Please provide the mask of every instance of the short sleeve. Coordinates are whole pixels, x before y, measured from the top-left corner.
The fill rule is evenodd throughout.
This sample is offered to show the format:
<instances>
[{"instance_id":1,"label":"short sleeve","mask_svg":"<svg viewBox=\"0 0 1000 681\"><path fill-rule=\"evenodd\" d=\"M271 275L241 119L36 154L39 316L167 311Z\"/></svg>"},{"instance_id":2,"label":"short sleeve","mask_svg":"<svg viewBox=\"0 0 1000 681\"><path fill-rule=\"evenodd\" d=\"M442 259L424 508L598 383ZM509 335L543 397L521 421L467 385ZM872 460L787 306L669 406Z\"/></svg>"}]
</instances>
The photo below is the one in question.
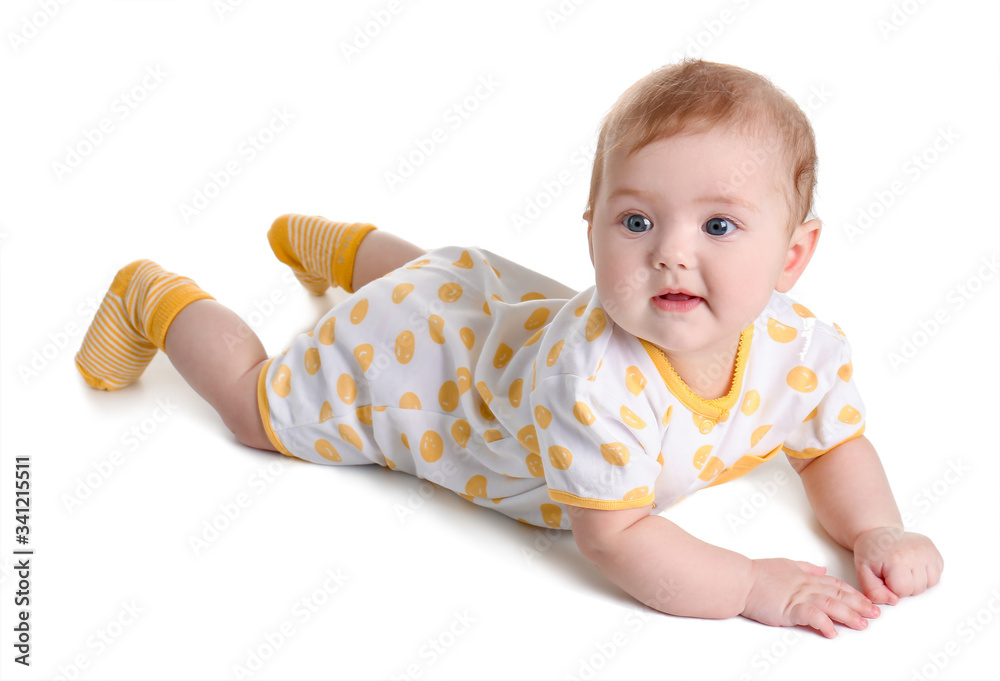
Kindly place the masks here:
<instances>
[{"instance_id":1,"label":"short sleeve","mask_svg":"<svg viewBox=\"0 0 1000 681\"><path fill-rule=\"evenodd\" d=\"M863 434L865 427L865 408L854 380L850 346L846 339L840 337L840 353L830 353L830 361L824 363L821 377L817 378L820 400L813 410L809 412L805 419L784 442L783 448L786 454L794 458L809 459L817 457L845 442ZM788 384L793 387L795 382L790 374Z\"/></svg>"},{"instance_id":2,"label":"short sleeve","mask_svg":"<svg viewBox=\"0 0 1000 681\"><path fill-rule=\"evenodd\" d=\"M651 456L626 424L621 420L622 406L615 407L616 393L601 395L593 382L573 376L561 375L545 379L532 394L532 406L541 460L550 496L554 501L573 506L604 510L635 508L650 505L654 499L655 483L661 468L657 452Z\"/></svg>"}]
</instances>

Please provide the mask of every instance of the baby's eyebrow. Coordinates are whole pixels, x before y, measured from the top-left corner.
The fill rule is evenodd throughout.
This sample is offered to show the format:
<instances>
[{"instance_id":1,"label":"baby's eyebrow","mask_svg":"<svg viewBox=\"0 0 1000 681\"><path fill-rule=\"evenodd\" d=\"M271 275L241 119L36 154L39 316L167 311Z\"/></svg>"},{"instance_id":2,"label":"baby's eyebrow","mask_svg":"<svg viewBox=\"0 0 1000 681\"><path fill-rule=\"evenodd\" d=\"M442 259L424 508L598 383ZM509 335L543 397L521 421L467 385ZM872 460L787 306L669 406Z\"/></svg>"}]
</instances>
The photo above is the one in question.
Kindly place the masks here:
<instances>
[{"instance_id":1,"label":"baby's eyebrow","mask_svg":"<svg viewBox=\"0 0 1000 681\"><path fill-rule=\"evenodd\" d=\"M621 187L611 192L606 200L610 201L620 197L631 196L651 202L655 201L658 197L657 192L642 190L630 187Z\"/></svg>"},{"instance_id":2,"label":"baby's eyebrow","mask_svg":"<svg viewBox=\"0 0 1000 681\"><path fill-rule=\"evenodd\" d=\"M733 195L725 195L718 194L698 198L694 201L698 203L715 204L725 204L739 206L756 213L760 212L752 202L741 197Z\"/></svg>"}]
</instances>

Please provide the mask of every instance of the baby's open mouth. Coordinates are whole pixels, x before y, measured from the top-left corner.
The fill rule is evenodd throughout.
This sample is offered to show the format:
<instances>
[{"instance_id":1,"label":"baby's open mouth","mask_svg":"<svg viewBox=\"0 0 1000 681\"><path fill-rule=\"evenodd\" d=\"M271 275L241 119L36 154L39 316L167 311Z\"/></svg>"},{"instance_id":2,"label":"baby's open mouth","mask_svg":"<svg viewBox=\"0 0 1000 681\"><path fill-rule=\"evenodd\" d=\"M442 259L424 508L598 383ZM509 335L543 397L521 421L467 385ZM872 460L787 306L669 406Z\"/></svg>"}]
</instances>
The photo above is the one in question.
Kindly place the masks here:
<instances>
[{"instance_id":1,"label":"baby's open mouth","mask_svg":"<svg viewBox=\"0 0 1000 681\"><path fill-rule=\"evenodd\" d=\"M665 312L678 313L686 312L697 308L701 303L704 298L682 291L670 291L669 289L652 298L652 303L654 307Z\"/></svg>"}]
</instances>

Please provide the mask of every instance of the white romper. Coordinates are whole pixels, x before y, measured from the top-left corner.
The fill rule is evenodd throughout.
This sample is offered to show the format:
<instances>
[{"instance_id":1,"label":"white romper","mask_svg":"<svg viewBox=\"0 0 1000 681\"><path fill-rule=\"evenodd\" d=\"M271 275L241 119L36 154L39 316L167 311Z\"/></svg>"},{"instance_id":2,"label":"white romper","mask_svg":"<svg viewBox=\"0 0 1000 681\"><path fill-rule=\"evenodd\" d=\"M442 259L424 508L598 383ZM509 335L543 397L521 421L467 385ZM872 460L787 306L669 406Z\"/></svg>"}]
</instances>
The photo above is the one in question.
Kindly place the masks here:
<instances>
[{"instance_id":1,"label":"white romper","mask_svg":"<svg viewBox=\"0 0 1000 681\"><path fill-rule=\"evenodd\" d=\"M378 464L434 482L474 502L535 526L569 529L565 504L600 509L623 509L654 504L660 512L695 490L739 477L781 451L798 458L813 458L864 431L864 408L852 378L850 347L840 329L817 320L806 308L775 291L762 315L742 333L730 393L716 400L702 400L674 373L662 351L616 327L602 308L594 286L580 293L486 250L450 247L437 249L363 287L324 316L312 332L298 336L286 352L269 360L261 372L258 395L265 429L274 446L284 454L321 464Z\"/></svg>"}]
</instances>

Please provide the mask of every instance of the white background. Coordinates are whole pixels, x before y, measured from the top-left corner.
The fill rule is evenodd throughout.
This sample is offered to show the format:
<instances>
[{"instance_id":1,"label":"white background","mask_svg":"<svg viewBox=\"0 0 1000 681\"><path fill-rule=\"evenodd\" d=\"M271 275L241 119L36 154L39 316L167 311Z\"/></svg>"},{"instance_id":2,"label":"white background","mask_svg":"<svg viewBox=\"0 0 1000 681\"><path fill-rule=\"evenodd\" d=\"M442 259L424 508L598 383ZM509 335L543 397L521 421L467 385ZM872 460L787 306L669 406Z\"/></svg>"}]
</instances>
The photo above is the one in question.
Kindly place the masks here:
<instances>
[{"instance_id":1,"label":"white background","mask_svg":"<svg viewBox=\"0 0 1000 681\"><path fill-rule=\"evenodd\" d=\"M257 650L267 658L252 679L617 679L997 679L1000 606L998 559L998 277L985 263L998 256L998 2L583 2L509 2L405 1L390 15L388 2L242 2L226 13L222 2L49 2L4 2L0 81L2 324L0 539L0 675L10 679L229 679ZM847 331L855 350L855 375L869 409L869 436L879 450L910 529L931 535L946 559L941 585L890 608L863 633L846 630L833 642L805 630L773 629L742 618L720 621L674 618L643 609L609 584L580 557L570 535L526 527L409 478L376 468L320 468L241 447L161 354L135 386L113 394L87 389L72 359L95 307L119 266L143 256L188 276L253 323L269 352L278 352L337 299L313 299L290 281L264 239L272 218L289 211L373 223L424 246L479 244L580 289L592 283L582 219L590 172L578 160L594 142L601 117L624 88L654 68L685 55L733 63L765 74L808 109L819 139L819 214L826 226L818 254L792 295ZM757 557L784 556L815 562L854 584L852 558L820 530L786 461L682 501L667 516L705 540ZM31 455L31 668L14 664L13 459ZM444 137L397 187L385 178L438 127ZM253 159L239 149L271 121L277 109L294 117ZM199 552L190 543L212 523L228 526ZM200 190L214 196L194 218L180 214ZM239 171L217 193L209 184L231 162ZM525 227L514 223L532 202L545 206ZM343 51L367 32L376 34L353 55Z\"/></svg>"}]
</instances>

